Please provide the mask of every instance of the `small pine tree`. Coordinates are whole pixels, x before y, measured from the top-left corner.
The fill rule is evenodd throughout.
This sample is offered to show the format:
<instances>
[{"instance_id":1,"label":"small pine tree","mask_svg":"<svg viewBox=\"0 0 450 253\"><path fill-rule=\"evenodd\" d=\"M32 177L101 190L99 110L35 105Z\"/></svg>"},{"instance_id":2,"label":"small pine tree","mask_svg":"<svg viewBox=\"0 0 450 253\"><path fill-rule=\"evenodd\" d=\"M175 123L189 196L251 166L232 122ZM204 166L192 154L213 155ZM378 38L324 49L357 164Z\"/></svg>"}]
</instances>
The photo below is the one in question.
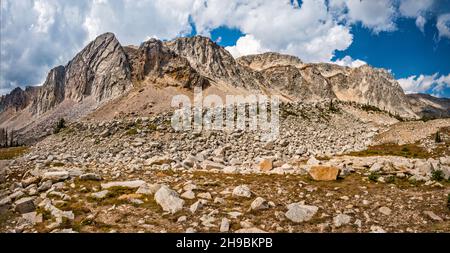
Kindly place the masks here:
<instances>
[{"instance_id":1,"label":"small pine tree","mask_svg":"<svg viewBox=\"0 0 450 253\"><path fill-rule=\"evenodd\" d=\"M439 132L440 131L436 132L435 137L435 142L437 143L441 143L442 142L441 137Z\"/></svg>"},{"instance_id":2,"label":"small pine tree","mask_svg":"<svg viewBox=\"0 0 450 253\"><path fill-rule=\"evenodd\" d=\"M55 134L60 132L64 127L65 129L65 122L64 118L60 118L57 123L54 129L54 132Z\"/></svg>"},{"instance_id":3,"label":"small pine tree","mask_svg":"<svg viewBox=\"0 0 450 253\"><path fill-rule=\"evenodd\" d=\"M13 140L14 142L14 130L12 130L10 136L10 142L9 147L13 147L14 145Z\"/></svg>"}]
</instances>

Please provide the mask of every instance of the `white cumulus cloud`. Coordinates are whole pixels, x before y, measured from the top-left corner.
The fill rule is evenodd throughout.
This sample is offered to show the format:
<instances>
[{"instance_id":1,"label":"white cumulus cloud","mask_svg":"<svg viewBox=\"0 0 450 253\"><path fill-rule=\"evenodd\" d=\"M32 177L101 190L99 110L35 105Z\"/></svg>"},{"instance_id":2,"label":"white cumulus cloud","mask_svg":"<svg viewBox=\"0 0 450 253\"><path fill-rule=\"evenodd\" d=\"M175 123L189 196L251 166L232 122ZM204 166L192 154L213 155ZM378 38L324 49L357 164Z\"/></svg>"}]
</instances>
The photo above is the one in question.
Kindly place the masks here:
<instances>
[{"instance_id":1,"label":"white cumulus cloud","mask_svg":"<svg viewBox=\"0 0 450 253\"><path fill-rule=\"evenodd\" d=\"M396 29L395 21L396 17L396 8L393 1L389 0L365 1L367 0L330 0L330 7L334 13L338 15L340 20L345 21L351 24L360 22L363 26L371 29L376 33L384 31L392 31Z\"/></svg>"},{"instance_id":2,"label":"white cumulus cloud","mask_svg":"<svg viewBox=\"0 0 450 253\"><path fill-rule=\"evenodd\" d=\"M425 30L425 25L427 21L426 20L423 16L419 16L416 18L416 22L415 22L417 27L418 27L421 32L424 32Z\"/></svg>"},{"instance_id":3,"label":"white cumulus cloud","mask_svg":"<svg viewBox=\"0 0 450 253\"><path fill-rule=\"evenodd\" d=\"M346 56L341 59L338 59L331 63L333 63L342 66L350 67L352 68L356 68L367 64L366 62L358 59L354 60L353 58L349 56Z\"/></svg>"},{"instance_id":4,"label":"white cumulus cloud","mask_svg":"<svg viewBox=\"0 0 450 253\"><path fill-rule=\"evenodd\" d=\"M248 34L238 39L235 46L232 46L226 47L226 51L227 50L232 54L234 58L238 58L238 57L247 55L256 54L262 53L268 51L267 49L263 49L260 42L259 41L255 39L253 35Z\"/></svg>"},{"instance_id":5,"label":"white cumulus cloud","mask_svg":"<svg viewBox=\"0 0 450 253\"><path fill-rule=\"evenodd\" d=\"M416 26L423 32L424 32L424 28L427 21L425 17L426 14L434 4L434 0L420 0L422 1L414 0L401 0L399 7L400 14L406 17L415 18L416 18Z\"/></svg>"},{"instance_id":6,"label":"white cumulus cloud","mask_svg":"<svg viewBox=\"0 0 450 253\"><path fill-rule=\"evenodd\" d=\"M423 14L425 12L429 10L432 6L434 2L434 0L401 0L400 2L399 9L400 13L404 16L409 17L416 17Z\"/></svg>"},{"instance_id":7,"label":"white cumulus cloud","mask_svg":"<svg viewBox=\"0 0 450 253\"><path fill-rule=\"evenodd\" d=\"M450 38L450 13L447 14L439 15L436 26L439 32L439 37L441 38L443 37Z\"/></svg>"},{"instance_id":8,"label":"white cumulus cloud","mask_svg":"<svg viewBox=\"0 0 450 253\"><path fill-rule=\"evenodd\" d=\"M204 4L197 4L192 16L199 34L208 34L211 30L220 26L226 26L239 29L246 35L239 39L240 44L228 49L235 53L244 54L248 51L254 53L249 48L257 48L295 55L308 62L330 61L336 50L345 50L352 43L353 39L348 26L338 25L335 19L328 9L325 0L304 0L301 5L293 4L288 1L248 0L233 1L232 3L220 0L211 0Z\"/></svg>"},{"instance_id":9,"label":"white cumulus cloud","mask_svg":"<svg viewBox=\"0 0 450 253\"><path fill-rule=\"evenodd\" d=\"M407 78L403 78L398 80L400 85L406 93L426 93L424 92L430 93L436 96L441 96L445 92L449 92L450 86L450 74L438 76L440 74L436 73L432 75L422 75L424 74L418 76L414 75Z\"/></svg>"}]
</instances>

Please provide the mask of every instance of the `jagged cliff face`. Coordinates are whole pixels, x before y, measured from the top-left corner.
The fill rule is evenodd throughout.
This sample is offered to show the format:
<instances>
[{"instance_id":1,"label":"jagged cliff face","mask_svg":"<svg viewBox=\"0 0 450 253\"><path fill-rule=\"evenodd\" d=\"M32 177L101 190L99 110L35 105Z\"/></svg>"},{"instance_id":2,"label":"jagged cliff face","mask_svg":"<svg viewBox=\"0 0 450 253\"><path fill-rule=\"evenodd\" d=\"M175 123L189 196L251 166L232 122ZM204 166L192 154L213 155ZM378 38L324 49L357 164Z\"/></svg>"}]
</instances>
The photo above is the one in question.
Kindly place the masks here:
<instances>
[{"instance_id":1,"label":"jagged cliff face","mask_svg":"<svg viewBox=\"0 0 450 253\"><path fill-rule=\"evenodd\" d=\"M265 53L256 55L250 55L241 57L236 60L240 65L245 66L257 71L261 71L265 69L277 66L292 66L298 68L303 67L303 62L298 58L294 56L280 54L278 53L269 52Z\"/></svg>"},{"instance_id":2,"label":"jagged cliff face","mask_svg":"<svg viewBox=\"0 0 450 253\"><path fill-rule=\"evenodd\" d=\"M412 118L416 116L412 110L408 100L400 86L396 81L387 71L370 67L366 65L358 68L352 68L344 67L332 64L306 64L296 57L274 53L263 53L265 54L254 55L241 57L237 59L238 63L262 74L267 87L278 91L283 95L295 101L312 101L336 99L364 104L372 105L399 115L403 117Z\"/></svg>"},{"instance_id":3,"label":"jagged cliff face","mask_svg":"<svg viewBox=\"0 0 450 253\"><path fill-rule=\"evenodd\" d=\"M439 98L426 94L408 94L407 97L415 113L420 116L426 118L433 118L450 117L450 98Z\"/></svg>"},{"instance_id":4,"label":"jagged cliff face","mask_svg":"<svg viewBox=\"0 0 450 253\"><path fill-rule=\"evenodd\" d=\"M44 84L39 89L38 93L34 98L31 107L31 112L34 114L41 114L51 109L55 106L60 103L64 100L65 89L64 85L65 81L65 70L64 66L58 66L50 71Z\"/></svg>"},{"instance_id":5,"label":"jagged cliff face","mask_svg":"<svg viewBox=\"0 0 450 253\"><path fill-rule=\"evenodd\" d=\"M76 101L80 101L84 98L91 95L99 102L111 98L119 96L132 87L130 80L130 68L124 50L116 38L111 32L100 36L79 53L66 67L66 78L65 80L66 98Z\"/></svg>"},{"instance_id":6,"label":"jagged cliff face","mask_svg":"<svg viewBox=\"0 0 450 253\"><path fill-rule=\"evenodd\" d=\"M329 83L314 67L310 67L303 69L298 68L291 65L282 65L278 66L274 66L260 71L269 88L278 92L293 101L299 101L310 102L324 100L335 99L336 97L332 91L332 88Z\"/></svg>"},{"instance_id":7,"label":"jagged cliff face","mask_svg":"<svg viewBox=\"0 0 450 253\"><path fill-rule=\"evenodd\" d=\"M167 48L163 46L162 42L158 40L152 39L142 44L139 48L125 47L125 51L128 58L131 70L131 74L133 81L142 81L146 79L151 79L152 82L160 84L164 86L176 86L190 89L196 86L205 88L209 85L209 81L198 73L195 69L191 67L188 60L179 56Z\"/></svg>"},{"instance_id":8,"label":"jagged cliff face","mask_svg":"<svg viewBox=\"0 0 450 253\"><path fill-rule=\"evenodd\" d=\"M236 62L232 55L226 50L207 38L199 36L195 36L191 38L181 38L168 42L164 42L164 46L174 52L178 55L188 60L191 66L198 71L199 74L207 78L220 85L229 85L233 87L238 87L250 90L257 90L265 84L261 81L260 76Z\"/></svg>"},{"instance_id":9,"label":"jagged cliff face","mask_svg":"<svg viewBox=\"0 0 450 253\"><path fill-rule=\"evenodd\" d=\"M58 66L50 71L45 82L31 99L32 103L29 109L33 115L40 115L52 109L65 100L71 100L75 102L79 102L89 97L99 103L119 96L132 87L130 68L126 55L122 47L113 34L107 33L98 37L79 53L65 66Z\"/></svg>"},{"instance_id":10,"label":"jagged cliff face","mask_svg":"<svg viewBox=\"0 0 450 253\"><path fill-rule=\"evenodd\" d=\"M415 115L407 98L397 81L393 78L391 74L385 70L372 68L372 67L366 65L356 68L341 68L340 72L338 66L328 70L329 75L328 78L338 99L344 101L349 101L371 105L400 116L410 118L414 117Z\"/></svg>"},{"instance_id":11,"label":"jagged cliff face","mask_svg":"<svg viewBox=\"0 0 450 253\"><path fill-rule=\"evenodd\" d=\"M0 97L0 113L8 109L12 109L18 111L18 110L22 110L28 106L32 101L36 95L38 91L38 87L28 87L24 90L23 90L19 87L17 87L8 94Z\"/></svg>"}]
</instances>

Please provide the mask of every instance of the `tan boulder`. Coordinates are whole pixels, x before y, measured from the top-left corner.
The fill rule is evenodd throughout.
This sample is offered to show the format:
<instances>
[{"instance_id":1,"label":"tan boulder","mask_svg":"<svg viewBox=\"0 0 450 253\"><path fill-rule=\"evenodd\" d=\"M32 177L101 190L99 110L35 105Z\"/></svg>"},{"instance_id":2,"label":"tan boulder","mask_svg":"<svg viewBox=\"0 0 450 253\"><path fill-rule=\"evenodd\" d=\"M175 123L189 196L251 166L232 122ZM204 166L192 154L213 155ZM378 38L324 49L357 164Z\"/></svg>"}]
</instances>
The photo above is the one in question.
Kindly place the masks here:
<instances>
[{"instance_id":1,"label":"tan boulder","mask_svg":"<svg viewBox=\"0 0 450 253\"><path fill-rule=\"evenodd\" d=\"M315 180L318 181L332 181L336 180L338 175L339 175L339 169L335 167L325 166L313 166L309 171L310 176Z\"/></svg>"},{"instance_id":2,"label":"tan boulder","mask_svg":"<svg viewBox=\"0 0 450 253\"><path fill-rule=\"evenodd\" d=\"M258 166L259 170L264 171L269 171L273 169L273 164L272 160L267 159L263 159L259 162Z\"/></svg>"}]
</instances>

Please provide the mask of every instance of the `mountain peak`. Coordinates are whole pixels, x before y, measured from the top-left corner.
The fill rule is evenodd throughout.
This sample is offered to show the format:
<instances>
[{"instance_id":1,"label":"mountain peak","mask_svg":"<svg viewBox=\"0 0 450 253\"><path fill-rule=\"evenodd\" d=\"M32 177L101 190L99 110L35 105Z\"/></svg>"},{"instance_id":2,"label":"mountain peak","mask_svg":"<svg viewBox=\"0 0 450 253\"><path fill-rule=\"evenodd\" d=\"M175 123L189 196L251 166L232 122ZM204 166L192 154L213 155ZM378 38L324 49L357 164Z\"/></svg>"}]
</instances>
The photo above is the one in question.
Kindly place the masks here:
<instances>
[{"instance_id":1,"label":"mountain peak","mask_svg":"<svg viewBox=\"0 0 450 253\"><path fill-rule=\"evenodd\" d=\"M236 59L239 64L246 66L258 71L269 68L275 66L282 66L291 65L297 67L303 66L303 62L298 57L274 52L266 52L266 53L251 55L243 56Z\"/></svg>"}]
</instances>

